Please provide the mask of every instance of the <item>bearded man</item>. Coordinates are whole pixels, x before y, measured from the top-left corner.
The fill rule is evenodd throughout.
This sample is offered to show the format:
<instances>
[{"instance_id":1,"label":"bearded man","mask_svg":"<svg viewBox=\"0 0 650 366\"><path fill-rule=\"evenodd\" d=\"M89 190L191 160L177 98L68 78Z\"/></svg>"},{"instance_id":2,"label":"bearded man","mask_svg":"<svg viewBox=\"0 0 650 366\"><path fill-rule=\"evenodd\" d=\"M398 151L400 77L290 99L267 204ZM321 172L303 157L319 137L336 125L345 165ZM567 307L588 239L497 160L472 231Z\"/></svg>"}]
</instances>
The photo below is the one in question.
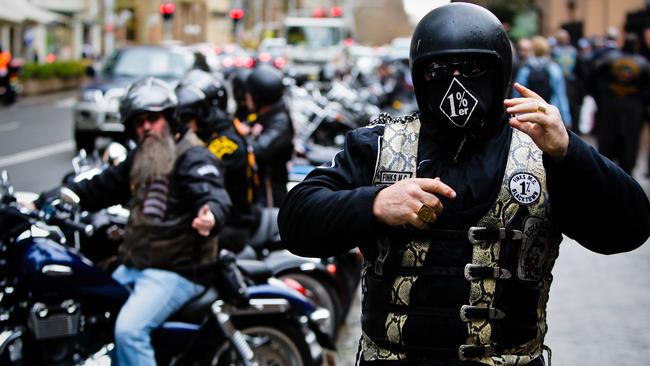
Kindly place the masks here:
<instances>
[{"instance_id":1,"label":"bearded man","mask_svg":"<svg viewBox=\"0 0 650 366\"><path fill-rule=\"evenodd\" d=\"M205 147L195 134L173 119L177 99L171 87L159 79L147 78L133 84L121 102L120 113L127 132L139 145L120 165L107 168L101 175L67 186L81 198L81 209L93 211L116 204L127 204L131 212L125 231L125 240L117 252L121 264L113 274L113 278L131 289L131 294L118 315L115 328L116 352L118 365L155 365L156 361L150 339L150 333L189 300L202 292L210 277L206 268L217 260L217 240L215 235L222 228L232 203L224 187L217 159Z\"/></svg>"}]
</instances>

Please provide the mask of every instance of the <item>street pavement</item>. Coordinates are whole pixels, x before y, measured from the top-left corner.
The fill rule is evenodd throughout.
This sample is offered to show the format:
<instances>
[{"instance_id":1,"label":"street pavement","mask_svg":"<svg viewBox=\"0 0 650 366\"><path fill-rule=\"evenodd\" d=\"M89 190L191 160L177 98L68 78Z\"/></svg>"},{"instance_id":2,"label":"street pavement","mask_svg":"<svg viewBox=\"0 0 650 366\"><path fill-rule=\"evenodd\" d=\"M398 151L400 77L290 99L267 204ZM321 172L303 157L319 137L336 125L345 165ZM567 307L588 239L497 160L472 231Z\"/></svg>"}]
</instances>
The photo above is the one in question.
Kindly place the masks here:
<instances>
[{"instance_id":1,"label":"street pavement","mask_svg":"<svg viewBox=\"0 0 650 366\"><path fill-rule=\"evenodd\" d=\"M560 255L554 270L554 279L548 306L548 332L545 343L553 350L552 362L556 366L634 366L650 364L650 247L648 243L633 252L609 256L600 255L588 251L569 238L565 238L561 246ZM24 99L10 107L0 107L0 169L7 169L16 189L39 192L57 186L65 173L71 170L74 145L72 139L72 108L75 92L67 92L43 97ZM359 298L357 297L339 337L336 359L338 366L352 366L357 349L360 330ZM644 131L642 146L634 177L650 195L650 180L643 176L647 168L648 131ZM604 211L602 215L616 215Z\"/></svg>"}]
</instances>

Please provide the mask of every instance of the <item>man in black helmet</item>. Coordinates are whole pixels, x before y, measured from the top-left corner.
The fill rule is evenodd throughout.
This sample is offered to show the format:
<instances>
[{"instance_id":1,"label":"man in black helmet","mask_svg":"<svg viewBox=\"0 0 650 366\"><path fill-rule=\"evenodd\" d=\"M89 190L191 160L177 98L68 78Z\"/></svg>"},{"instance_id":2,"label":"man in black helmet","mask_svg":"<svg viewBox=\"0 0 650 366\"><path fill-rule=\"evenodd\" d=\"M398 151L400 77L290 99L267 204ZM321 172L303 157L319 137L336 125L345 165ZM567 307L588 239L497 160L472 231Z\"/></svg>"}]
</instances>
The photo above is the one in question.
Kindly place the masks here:
<instances>
[{"instance_id":1,"label":"man in black helmet","mask_svg":"<svg viewBox=\"0 0 650 366\"><path fill-rule=\"evenodd\" d=\"M282 98L284 90L281 73L276 69L267 65L262 65L253 70L246 80L246 96L249 109L256 114L255 123L249 132L251 137L250 144L254 153L261 185L260 194L260 202L265 207L279 207L287 193L288 172L287 164L291 159L293 152L293 141L294 129L286 106Z\"/></svg>"},{"instance_id":2,"label":"man in black helmet","mask_svg":"<svg viewBox=\"0 0 650 366\"><path fill-rule=\"evenodd\" d=\"M178 99L177 119L185 124L205 142L208 148L223 164L225 187L232 201L232 209L219 236L220 247L236 252L241 251L248 241L251 233L258 220L259 211L254 204L254 186L255 172L249 162L246 140L235 130L232 117L226 112L228 96L222 82L205 71L193 70L187 74L176 89L176 95Z\"/></svg>"},{"instance_id":3,"label":"man in black helmet","mask_svg":"<svg viewBox=\"0 0 650 366\"><path fill-rule=\"evenodd\" d=\"M163 80L148 77L133 84L120 103L121 118L130 137L136 140L138 145L122 164L110 167L96 177L67 186L81 198L81 209L93 211L116 204L126 204L131 211L125 232L124 242L117 253L121 264L112 275L117 281L132 288L131 294L118 315L115 327L116 353L118 365L155 365L154 351L150 343L150 332L191 298L199 294L210 280L209 265L217 259L217 242L215 234L223 227L231 204L224 187L218 161L205 147L195 134L173 119L177 101L173 90Z\"/></svg>"},{"instance_id":4,"label":"man in black helmet","mask_svg":"<svg viewBox=\"0 0 650 366\"><path fill-rule=\"evenodd\" d=\"M361 365L416 365L439 366L474 365L543 365L542 352L547 328L545 311L552 276L551 272L563 233L596 252L608 254L629 251L641 245L650 234L650 205L640 186L629 176L566 129L557 108L523 86L515 85L522 98L504 100L510 92L512 57L510 42L498 19L486 9L467 3L454 3L434 9L421 20L412 36L410 63L420 113L394 119L384 114L375 124L350 132L344 148L328 166L315 169L305 180L290 191L279 213L279 225L283 241L295 255L329 257L358 245L365 258L362 281L362 333L359 356Z\"/></svg>"}]
</instances>

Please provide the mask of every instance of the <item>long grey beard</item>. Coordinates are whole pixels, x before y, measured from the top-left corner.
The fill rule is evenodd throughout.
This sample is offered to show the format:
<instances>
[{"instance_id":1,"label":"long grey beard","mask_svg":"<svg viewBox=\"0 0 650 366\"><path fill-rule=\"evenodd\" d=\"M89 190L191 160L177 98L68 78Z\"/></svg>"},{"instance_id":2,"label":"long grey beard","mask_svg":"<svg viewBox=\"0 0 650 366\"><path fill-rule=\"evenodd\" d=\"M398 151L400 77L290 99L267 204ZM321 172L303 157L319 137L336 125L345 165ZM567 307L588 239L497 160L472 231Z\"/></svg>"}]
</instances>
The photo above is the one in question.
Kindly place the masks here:
<instances>
[{"instance_id":1,"label":"long grey beard","mask_svg":"<svg viewBox=\"0 0 650 366\"><path fill-rule=\"evenodd\" d=\"M163 136L149 135L145 137L139 146L136 152L131 170L131 177L133 183L140 184L147 184L160 179L167 178L174 166L175 160L175 143L168 129L166 129Z\"/></svg>"}]
</instances>

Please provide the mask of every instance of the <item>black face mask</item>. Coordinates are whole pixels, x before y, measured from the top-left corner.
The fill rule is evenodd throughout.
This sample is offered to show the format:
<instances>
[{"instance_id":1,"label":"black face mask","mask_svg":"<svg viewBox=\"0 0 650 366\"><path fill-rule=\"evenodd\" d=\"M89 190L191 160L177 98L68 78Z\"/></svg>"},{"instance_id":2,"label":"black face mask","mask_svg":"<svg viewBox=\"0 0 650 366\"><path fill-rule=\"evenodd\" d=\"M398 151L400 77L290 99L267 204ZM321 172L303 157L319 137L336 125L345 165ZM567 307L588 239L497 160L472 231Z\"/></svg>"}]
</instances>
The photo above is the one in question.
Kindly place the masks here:
<instances>
[{"instance_id":1,"label":"black face mask","mask_svg":"<svg viewBox=\"0 0 650 366\"><path fill-rule=\"evenodd\" d=\"M465 133L466 132L479 133L486 125L491 124L488 118L494 118L495 98L493 78L487 74L479 77L468 78L461 75L457 75L440 80L428 81L426 85L427 98L427 104L435 123L445 130L450 129Z\"/></svg>"}]
</instances>

